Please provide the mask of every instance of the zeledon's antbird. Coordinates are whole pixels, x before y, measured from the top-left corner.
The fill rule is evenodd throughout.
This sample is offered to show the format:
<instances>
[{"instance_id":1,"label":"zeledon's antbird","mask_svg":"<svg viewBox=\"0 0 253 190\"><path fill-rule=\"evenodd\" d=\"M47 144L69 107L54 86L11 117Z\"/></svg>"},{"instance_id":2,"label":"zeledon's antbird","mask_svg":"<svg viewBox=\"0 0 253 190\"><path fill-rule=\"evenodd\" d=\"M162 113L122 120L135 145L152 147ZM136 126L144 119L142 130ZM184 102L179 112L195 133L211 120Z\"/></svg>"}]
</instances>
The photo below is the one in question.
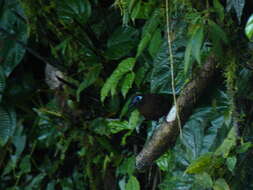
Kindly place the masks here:
<instances>
[{"instance_id":1,"label":"zeledon's antbird","mask_svg":"<svg viewBox=\"0 0 253 190\"><path fill-rule=\"evenodd\" d=\"M134 107L137 108L140 113L148 120L156 120L163 116L165 116L169 111L172 104L171 105L172 101L171 96L166 94L154 94L150 93L152 94L143 94L137 95L133 97L131 103L130 102L130 107Z\"/></svg>"}]
</instances>

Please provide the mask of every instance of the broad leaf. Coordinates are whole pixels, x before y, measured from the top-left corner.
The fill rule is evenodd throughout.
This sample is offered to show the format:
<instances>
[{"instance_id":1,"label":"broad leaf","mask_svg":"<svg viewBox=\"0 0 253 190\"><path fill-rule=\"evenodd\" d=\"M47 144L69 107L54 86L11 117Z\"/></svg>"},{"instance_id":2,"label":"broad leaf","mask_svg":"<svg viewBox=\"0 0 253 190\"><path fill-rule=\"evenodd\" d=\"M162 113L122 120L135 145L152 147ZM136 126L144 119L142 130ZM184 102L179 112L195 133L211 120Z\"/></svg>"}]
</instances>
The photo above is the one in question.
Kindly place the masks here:
<instances>
[{"instance_id":1,"label":"broad leaf","mask_svg":"<svg viewBox=\"0 0 253 190\"><path fill-rule=\"evenodd\" d=\"M131 88L135 78L135 74L132 72L131 72L127 74L126 75L123 80L121 91L122 94L125 98L130 88Z\"/></svg>"},{"instance_id":2,"label":"broad leaf","mask_svg":"<svg viewBox=\"0 0 253 190\"><path fill-rule=\"evenodd\" d=\"M246 36L249 38L247 39L253 40L253 15L251 15L248 20L246 25L245 30Z\"/></svg>"},{"instance_id":3,"label":"broad leaf","mask_svg":"<svg viewBox=\"0 0 253 190\"><path fill-rule=\"evenodd\" d=\"M2 146L6 144L9 138L13 136L14 131L16 127L16 113L11 109L7 109L6 107L0 106L0 146Z\"/></svg>"},{"instance_id":4,"label":"broad leaf","mask_svg":"<svg viewBox=\"0 0 253 190\"><path fill-rule=\"evenodd\" d=\"M107 42L107 48L105 52L105 56L109 59L116 60L121 58L129 54L132 49L136 46L137 38L138 34L138 30L135 29L131 27L120 27L111 35Z\"/></svg>"},{"instance_id":5,"label":"broad leaf","mask_svg":"<svg viewBox=\"0 0 253 190\"><path fill-rule=\"evenodd\" d=\"M230 189L226 181L224 180L226 179L220 178L219 179L215 181L213 188L213 190L230 190Z\"/></svg>"},{"instance_id":6,"label":"broad leaf","mask_svg":"<svg viewBox=\"0 0 253 190\"><path fill-rule=\"evenodd\" d=\"M91 6L89 1L87 0L62 0L61 2L60 0L57 6L57 12L60 18L61 19L65 22L69 24L73 22L73 20L75 20L82 24L84 24L88 19L91 14Z\"/></svg>"},{"instance_id":7,"label":"broad leaf","mask_svg":"<svg viewBox=\"0 0 253 190\"><path fill-rule=\"evenodd\" d=\"M200 56L201 48L203 43L204 35L204 30L203 26L200 26L198 25L194 28L193 33L187 45L185 54L184 65L185 65L184 68L185 73L187 73L191 67L191 55L193 55L195 59L196 59L199 64L201 63L201 54Z\"/></svg>"},{"instance_id":8,"label":"broad leaf","mask_svg":"<svg viewBox=\"0 0 253 190\"><path fill-rule=\"evenodd\" d=\"M152 16L145 25L143 29L142 37L137 49L137 52L136 57L140 56L143 51L145 50L153 36L160 22L161 13L160 13L159 9L158 9L154 11Z\"/></svg>"},{"instance_id":9,"label":"broad leaf","mask_svg":"<svg viewBox=\"0 0 253 190\"><path fill-rule=\"evenodd\" d=\"M25 52L25 48L19 43L16 41L18 40L22 43L26 43L28 37L27 26L15 13L16 12L22 16L25 17L20 5L16 0L12 0L14 1L3 1L3 11L0 15L0 45L1 43L0 50L1 48L0 55L0 62L3 69L3 71L6 77L8 77L15 67L19 64L23 57Z\"/></svg>"},{"instance_id":10,"label":"broad leaf","mask_svg":"<svg viewBox=\"0 0 253 190\"><path fill-rule=\"evenodd\" d=\"M126 185L126 190L140 190L140 185L136 177L134 176L130 176L130 177Z\"/></svg>"},{"instance_id":11,"label":"broad leaf","mask_svg":"<svg viewBox=\"0 0 253 190\"><path fill-rule=\"evenodd\" d=\"M132 70L135 64L135 58L128 58L124 60L123 60L117 67L113 72L109 78L106 81L104 85L101 90L101 101L103 102L110 92L111 92L112 97L116 92L116 88L120 79L121 79L123 75Z\"/></svg>"}]
</instances>

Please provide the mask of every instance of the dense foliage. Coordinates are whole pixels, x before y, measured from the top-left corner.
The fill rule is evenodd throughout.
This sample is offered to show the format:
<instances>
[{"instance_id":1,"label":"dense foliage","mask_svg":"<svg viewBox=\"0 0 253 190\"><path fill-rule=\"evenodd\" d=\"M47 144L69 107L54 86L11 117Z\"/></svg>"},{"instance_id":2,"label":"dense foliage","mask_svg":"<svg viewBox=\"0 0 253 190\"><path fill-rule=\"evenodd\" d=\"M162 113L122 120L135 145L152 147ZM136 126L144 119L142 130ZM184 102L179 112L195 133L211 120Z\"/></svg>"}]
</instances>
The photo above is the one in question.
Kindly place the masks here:
<instances>
[{"instance_id":1,"label":"dense foliage","mask_svg":"<svg viewBox=\"0 0 253 190\"><path fill-rule=\"evenodd\" d=\"M253 115L252 109L253 101L252 85L253 53L252 43L253 35L253 3L249 0L208 0L204 1L186 0L117 0L113 1L65 0L0 0L0 7L0 130L0 172L1 178L0 189L15 190L44 189L48 190L59 189L128 189L190 189L194 190L211 189L217 190L238 189L253 189L253 166L251 161L253 132L251 128ZM195 107L173 149L169 150L145 173L135 172L135 158L159 122L144 120L137 111L129 111L129 104L132 97L139 93L163 93L177 96L187 83L193 79L202 67L206 58L214 54L218 62L216 75Z\"/></svg>"}]
</instances>

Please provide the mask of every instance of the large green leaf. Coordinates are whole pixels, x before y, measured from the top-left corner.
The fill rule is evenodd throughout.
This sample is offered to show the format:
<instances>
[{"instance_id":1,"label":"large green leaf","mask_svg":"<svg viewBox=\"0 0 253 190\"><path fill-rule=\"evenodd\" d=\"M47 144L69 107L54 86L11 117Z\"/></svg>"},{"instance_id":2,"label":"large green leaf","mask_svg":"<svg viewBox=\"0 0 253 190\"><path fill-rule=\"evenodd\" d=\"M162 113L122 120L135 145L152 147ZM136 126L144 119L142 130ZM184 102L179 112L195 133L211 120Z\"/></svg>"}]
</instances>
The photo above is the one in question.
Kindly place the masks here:
<instances>
[{"instance_id":1,"label":"large green leaf","mask_svg":"<svg viewBox=\"0 0 253 190\"><path fill-rule=\"evenodd\" d=\"M185 65L184 68L185 73L187 73L191 67L191 55L193 55L195 59L196 59L199 64L201 63L201 48L203 43L204 35L204 27L198 25L194 28L193 33L187 45L186 50L184 62Z\"/></svg>"},{"instance_id":2,"label":"large green leaf","mask_svg":"<svg viewBox=\"0 0 253 190\"><path fill-rule=\"evenodd\" d=\"M121 92L124 97L126 97L126 95L131 87L132 87L132 85L134 81L135 76L134 72L129 72L124 78L122 85Z\"/></svg>"},{"instance_id":3,"label":"large green leaf","mask_svg":"<svg viewBox=\"0 0 253 190\"><path fill-rule=\"evenodd\" d=\"M140 190L140 185L136 177L134 176L130 176L130 177L126 185L126 190Z\"/></svg>"},{"instance_id":4,"label":"large green leaf","mask_svg":"<svg viewBox=\"0 0 253 190\"><path fill-rule=\"evenodd\" d=\"M2 5L3 5L0 16L0 26L2 30L0 30L0 42L1 46L0 57L0 62L2 66L5 76L9 76L9 75L13 70L20 62L24 56L25 50L16 40L18 40L24 43L26 43L28 36L26 23L16 15L19 14L24 17L24 14L22 9L19 3L15 0L10 0L12 1L2 1ZM6 33L2 32L4 30L8 32Z\"/></svg>"},{"instance_id":5,"label":"large green leaf","mask_svg":"<svg viewBox=\"0 0 253 190\"><path fill-rule=\"evenodd\" d=\"M136 46L138 34L138 30L135 29L131 27L120 27L111 35L107 42L107 48L105 52L105 56L109 59L115 60L113 59L119 59L129 54L132 49Z\"/></svg>"},{"instance_id":6,"label":"large green leaf","mask_svg":"<svg viewBox=\"0 0 253 190\"><path fill-rule=\"evenodd\" d=\"M253 15L251 15L248 20L246 25L245 30L246 35L248 38L248 39L252 40L253 38Z\"/></svg>"},{"instance_id":7,"label":"large green leaf","mask_svg":"<svg viewBox=\"0 0 253 190\"><path fill-rule=\"evenodd\" d=\"M91 5L89 1L87 0L64 0L60 1L57 2L59 2L57 6L57 12L60 18L61 19L65 22L69 24L70 24L74 21L72 20L76 20L81 23L84 24L88 19L91 14Z\"/></svg>"},{"instance_id":8,"label":"large green leaf","mask_svg":"<svg viewBox=\"0 0 253 190\"><path fill-rule=\"evenodd\" d=\"M200 190L204 188L200 186L204 184L198 184L198 186L195 186L194 180L191 175L185 173L185 169L187 168L187 172L201 175L201 173L210 171L215 166L220 167L225 161L220 157L215 156L212 152L214 152L219 145L222 144L224 138L229 130L226 125L226 115L229 109L228 101L228 97L224 93L221 92L213 94L212 98L216 100L216 104L215 108L209 107L209 106L197 109L196 109L183 128L182 139L178 139L173 151L174 160L170 161L169 170L172 174L165 178L163 185L166 187L170 187L176 189L180 187L184 187L184 189L193 189ZM199 176L195 182L200 183L199 178L203 178L203 177L207 180L208 176ZM210 180L205 181L210 185ZM172 180L172 175L174 181L170 181Z\"/></svg>"},{"instance_id":9,"label":"large green leaf","mask_svg":"<svg viewBox=\"0 0 253 190\"><path fill-rule=\"evenodd\" d=\"M113 72L109 78L106 81L104 85L101 90L101 101L103 102L106 97L107 97L109 92L111 92L112 97L116 92L116 88L120 79L121 79L123 75L131 71L132 71L133 68L135 64L135 58L128 58L122 61L121 62Z\"/></svg>"},{"instance_id":10,"label":"large green leaf","mask_svg":"<svg viewBox=\"0 0 253 190\"><path fill-rule=\"evenodd\" d=\"M213 188L213 190L230 190L230 188L226 181L224 180L226 179L220 178L219 179L215 181Z\"/></svg>"},{"instance_id":11,"label":"large green leaf","mask_svg":"<svg viewBox=\"0 0 253 190\"><path fill-rule=\"evenodd\" d=\"M167 93L172 94L171 79L171 72L169 58L168 47L167 42L164 42L156 56L154 60L153 67L151 75L151 92ZM175 84L176 92L178 93L179 91L183 86L186 80L183 69L183 64L182 64L184 56L184 41L176 41L178 42L174 42L174 44L173 48L175 48L173 52L174 52L174 68Z\"/></svg>"},{"instance_id":12,"label":"large green leaf","mask_svg":"<svg viewBox=\"0 0 253 190\"><path fill-rule=\"evenodd\" d=\"M16 127L16 114L14 110L12 109L1 106L0 107L0 146L1 146L5 145L10 137L12 137L14 131Z\"/></svg>"},{"instance_id":13,"label":"large green leaf","mask_svg":"<svg viewBox=\"0 0 253 190\"><path fill-rule=\"evenodd\" d=\"M143 31L141 40L139 44L138 45L136 57L140 56L142 52L146 49L156 30L160 23L161 15L161 13L159 9L156 9L153 13L150 19L148 20L143 28Z\"/></svg>"}]
</instances>

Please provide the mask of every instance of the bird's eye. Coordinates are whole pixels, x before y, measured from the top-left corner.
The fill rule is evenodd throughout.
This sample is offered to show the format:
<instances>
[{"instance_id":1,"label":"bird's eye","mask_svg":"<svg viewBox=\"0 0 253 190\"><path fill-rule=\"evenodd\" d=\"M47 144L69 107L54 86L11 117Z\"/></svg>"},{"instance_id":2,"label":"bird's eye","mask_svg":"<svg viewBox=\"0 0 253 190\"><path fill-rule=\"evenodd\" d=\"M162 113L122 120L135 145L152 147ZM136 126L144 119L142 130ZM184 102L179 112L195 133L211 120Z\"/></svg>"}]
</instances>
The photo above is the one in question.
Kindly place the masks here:
<instances>
[{"instance_id":1,"label":"bird's eye","mask_svg":"<svg viewBox=\"0 0 253 190\"><path fill-rule=\"evenodd\" d=\"M142 100L143 97L141 96L136 96L136 100L138 101Z\"/></svg>"},{"instance_id":2,"label":"bird's eye","mask_svg":"<svg viewBox=\"0 0 253 190\"><path fill-rule=\"evenodd\" d=\"M139 96L134 97L133 101L132 102L133 105L138 105L136 104L140 103L140 101L141 101L143 97L139 95Z\"/></svg>"}]
</instances>

